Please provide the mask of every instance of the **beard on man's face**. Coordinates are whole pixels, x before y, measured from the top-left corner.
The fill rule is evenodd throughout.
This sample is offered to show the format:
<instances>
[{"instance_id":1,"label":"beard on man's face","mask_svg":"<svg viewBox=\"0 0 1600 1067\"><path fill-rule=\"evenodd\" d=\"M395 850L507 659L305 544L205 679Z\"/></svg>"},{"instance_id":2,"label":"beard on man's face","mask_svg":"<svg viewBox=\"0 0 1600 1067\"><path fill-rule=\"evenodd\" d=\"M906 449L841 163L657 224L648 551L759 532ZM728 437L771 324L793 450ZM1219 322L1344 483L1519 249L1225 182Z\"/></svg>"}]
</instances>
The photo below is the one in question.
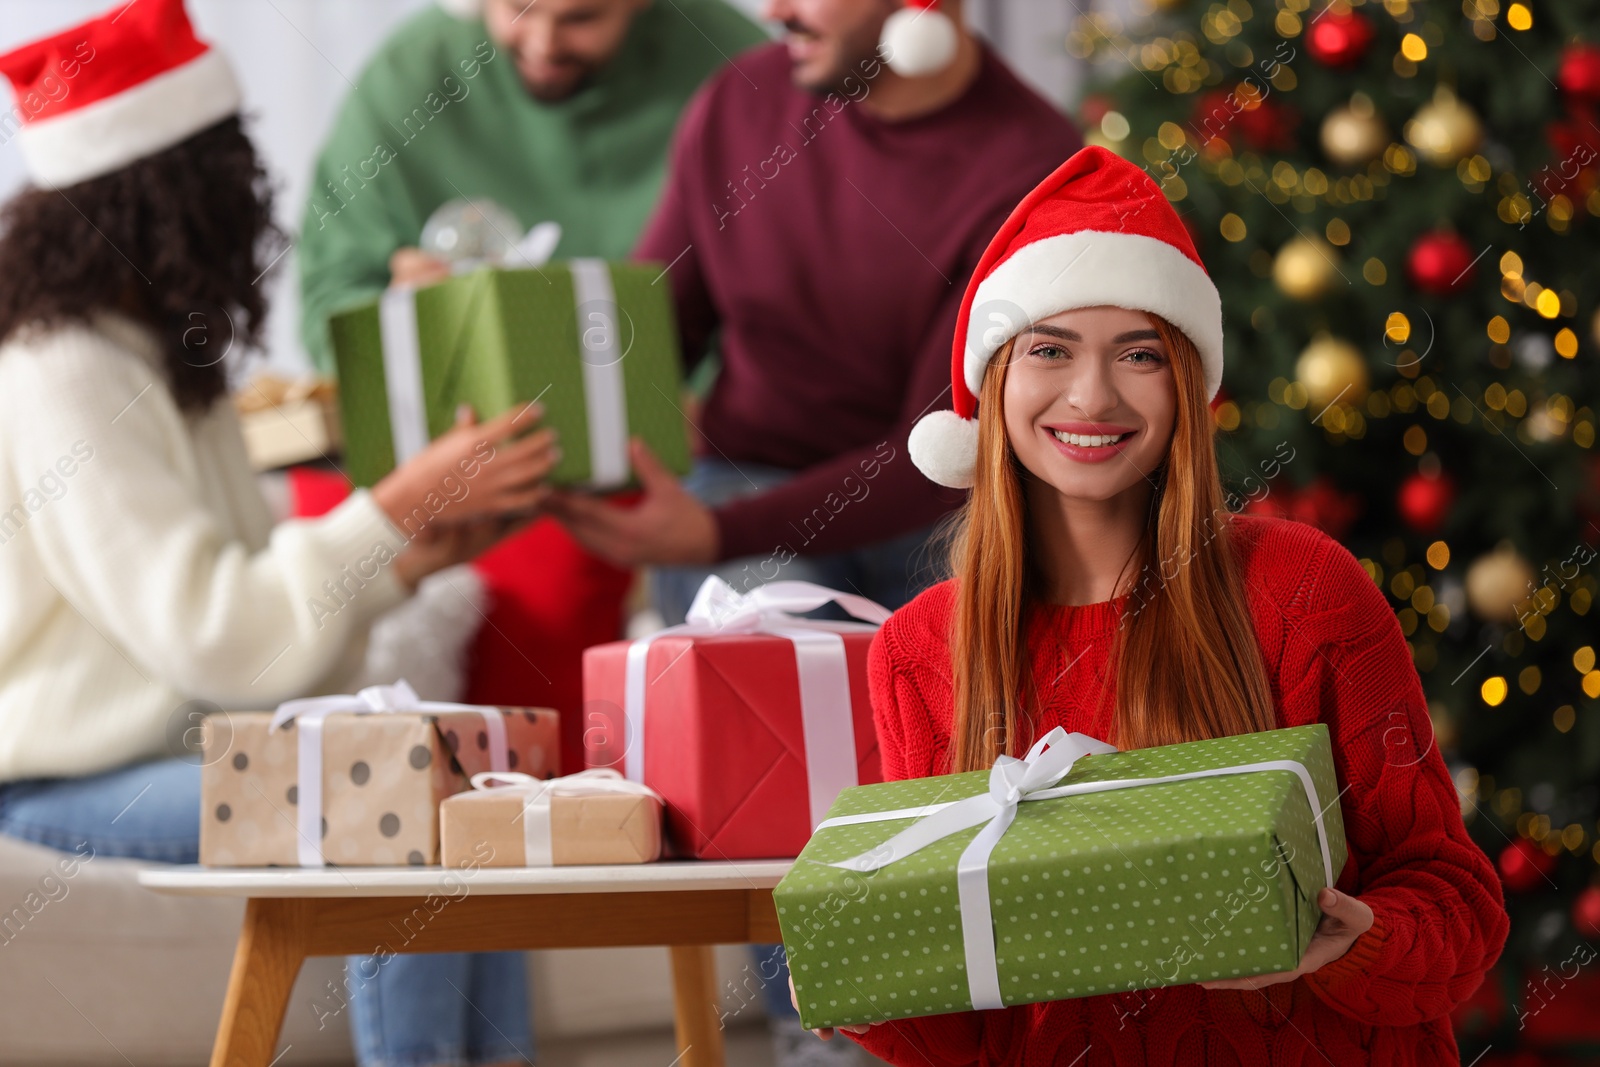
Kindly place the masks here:
<instances>
[{"instance_id":1,"label":"beard on man's face","mask_svg":"<svg viewBox=\"0 0 1600 1067\"><path fill-rule=\"evenodd\" d=\"M797 60L791 55L792 82L799 88L820 95L847 92L847 80L859 76L858 72L878 53L878 34L860 29L843 32L824 37L797 19L790 18L783 23L785 32L813 42L809 56Z\"/></svg>"},{"instance_id":2,"label":"beard on man's face","mask_svg":"<svg viewBox=\"0 0 1600 1067\"><path fill-rule=\"evenodd\" d=\"M536 100L543 103L556 103L573 96L592 81L600 65L575 56L563 56L539 64L536 70L530 71L519 56L517 62L518 74L527 92Z\"/></svg>"}]
</instances>

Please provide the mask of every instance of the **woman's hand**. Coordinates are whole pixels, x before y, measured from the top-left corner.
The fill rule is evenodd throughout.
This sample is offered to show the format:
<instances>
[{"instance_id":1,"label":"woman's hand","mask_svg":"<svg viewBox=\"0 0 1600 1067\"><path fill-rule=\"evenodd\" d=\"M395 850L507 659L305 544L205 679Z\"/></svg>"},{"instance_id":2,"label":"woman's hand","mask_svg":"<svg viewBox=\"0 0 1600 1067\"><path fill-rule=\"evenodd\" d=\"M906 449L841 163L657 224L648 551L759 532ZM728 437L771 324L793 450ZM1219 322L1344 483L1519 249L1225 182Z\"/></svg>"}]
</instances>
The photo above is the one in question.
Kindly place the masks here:
<instances>
[{"instance_id":1,"label":"woman's hand","mask_svg":"<svg viewBox=\"0 0 1600 1067\"><path fill-rule=\"evenodd\" d=\"M1313 972L1345 955L1358 937L1372 927L1374 920L1372 909L1358 898L1326 887L1317 899L1323 915L1298 967L1293 971L1264 974L1244 978L1219 980L1197 983L1204 989L1254 989L1269 985L1292 981L1300 976Z\"/></svg>"},{"instance_id":2,"label":"woman's hand","mask_svg":"<svg viewBox=\"0 0 1600 1067\"><path fill-rule=\"evenodd\" d=\"M405 588L413 592L422 578L444 568L472 560L507 535L527 524L529 517L477 520L462 524L436 524L424 528L394 561L395 574Z\"/></svg>"},{"instance_id":3,"label":"woman's hand","mask_svg":"<svg viewBox=\"0 0 1600 1067\"><path fill-rule=\"evenodd\" d=\"M462 406L455 426L375 485L371 494L385 514L412 539L435 522L456 526L480 519L499 519L531 513L545 500L550 491L544 480L561 457L554 430L547 429L513 441L513 435L535 426L543 408L538 405L528 405L478 425L469 407Z\"/></svg>"},{"instance_id":4,"label":"woman's hand","mask_svg":"<svg viewBox=\"0 0 1600 1067\"><path fill-rule=\"evenodd\" d=\"M869 1031L871 1027L879 1024L873 1023L859 1025L843 1026L836 1028L841 1031L857 1034L863 1034ZM831 1039L835 1028L818 1028L811 1030L815 1035L824 1040ZM797 996L791 975L789 979L789 988L792 1005L798 1013L799 1009Z\"/></svg>"},{"instance_id":5,"label":"woman's hand","mask_svg":"<svg viewBox=\"0 0 1600 1067\"><path fill-rule=\"evenodd\" d=\"M423 577L445 567L471 559L533 517L551 490L543 481L560 458L554 431L548 429L513 442L512 435L535 425L542 410L535 404L478 425L470 408L459 410L456 425L371 489L374 500L409 542L395 562L397 578L410 589Z\"/></svg>"}]
</instances>

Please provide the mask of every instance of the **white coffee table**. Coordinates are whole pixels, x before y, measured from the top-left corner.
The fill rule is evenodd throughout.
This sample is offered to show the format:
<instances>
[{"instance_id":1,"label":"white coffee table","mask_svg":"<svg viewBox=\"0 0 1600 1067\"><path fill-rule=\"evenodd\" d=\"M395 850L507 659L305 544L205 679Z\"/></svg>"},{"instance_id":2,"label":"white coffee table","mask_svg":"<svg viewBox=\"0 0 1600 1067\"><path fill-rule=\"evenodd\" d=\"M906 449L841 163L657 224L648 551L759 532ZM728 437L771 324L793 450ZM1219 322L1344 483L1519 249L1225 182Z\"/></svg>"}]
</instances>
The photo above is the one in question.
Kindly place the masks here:
<instances>
[{"instance_id":1,"label":"white coffee table","mask_svg":"<svg viewBox=\"0 0 1600 1067\"><path fill-rule=\"evenodd\" d=\"M210 1067L269 1067L296 974L306 956L415 952L437 952L666 945L671 955L679 1061L687 1067L722 1067L724 1059L712 949L715 944L772 943L780 940L771 890L793 864L791 860L733 862L666 862L636 865L541 868L480 868L470 871L435 868L230 869L183 866L145 870L138 875L141 885L162 893L249 898Z\"/></svg>"}]
</instances>

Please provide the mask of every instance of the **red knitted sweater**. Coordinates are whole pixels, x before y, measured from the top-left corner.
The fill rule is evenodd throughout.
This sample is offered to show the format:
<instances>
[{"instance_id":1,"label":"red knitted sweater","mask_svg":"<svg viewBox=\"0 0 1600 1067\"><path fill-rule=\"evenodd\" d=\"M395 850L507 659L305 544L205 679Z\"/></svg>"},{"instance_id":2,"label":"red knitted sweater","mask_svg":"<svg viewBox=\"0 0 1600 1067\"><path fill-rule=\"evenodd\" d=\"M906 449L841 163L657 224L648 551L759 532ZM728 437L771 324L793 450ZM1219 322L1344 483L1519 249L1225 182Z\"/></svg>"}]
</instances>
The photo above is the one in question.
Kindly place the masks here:
<instances>
[{"instance_id":1,"label":"red knitted sweater","mask_svg":"<svg viewBox=\"0 0 1600 1067\"><path fill-rule=\"evenodd\" d=\"M1282 519L1238 515L1226 529L1241 569L1281 728L1323 721L1330 729L1350 856L1336 884L1372 907L1376 922L1339 960L1297 980L1251 991L1209 990L1189 985L883 1023L856 1039L874 1055L904 1067L957 1065L1287 1067L1460 1063L1448 1014L1476 988L1503 948L1509 924L1496 871L1465 831L1457 793L1433 738L1426 700L1401 630L1385 596L1347 549L1314 527ZM874 641L869 661L871 691L886 780L943 774L953 719L948 633L954 602L952 581L937 585L894 614ZM1040 605L1027 620L1028 641L1043 708L1016 752L1056 725L1110 740L1112 677L1098 700L1119 613L1130 603L1126 598L1078 607Z\"/></svg>"}]
</instances>

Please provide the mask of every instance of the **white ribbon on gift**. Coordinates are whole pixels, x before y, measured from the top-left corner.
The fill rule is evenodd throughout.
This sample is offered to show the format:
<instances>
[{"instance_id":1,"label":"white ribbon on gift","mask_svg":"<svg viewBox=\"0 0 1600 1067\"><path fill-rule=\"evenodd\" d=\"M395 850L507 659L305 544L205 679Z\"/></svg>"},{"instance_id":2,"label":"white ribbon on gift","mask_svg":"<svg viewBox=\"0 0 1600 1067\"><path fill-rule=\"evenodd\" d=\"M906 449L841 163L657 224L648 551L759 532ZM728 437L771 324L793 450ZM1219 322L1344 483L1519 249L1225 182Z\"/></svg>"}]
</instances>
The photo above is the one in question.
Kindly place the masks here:
<instances>
[{"instance_id":1,"label":"white ribbon on gift","mask_svg":"<svg viewBox=\"0 0 1600 1067\"><path fill-rule=\"evenodd\" d=\"M700 587L682 625L670 627L633 642L628 649L625 671L626 777L642 783L646 769L645 732L646 662L651 644L661 637L764 634L787 638L793 643L797 669L809 798L810 824L815 829L843 788L859 784L848 670L842 633L873 633L890 614L888 609L864 597L835 591L814 583L797 581L772 582L740 595L724 579L712 574ZM812 610L834 602L860 622L804 619L794 614Z\"/></svg>"},{"instance_id":2,"label":"white ribbon on gift","mask_svg":"<svg viewBox=\"0 0 1600 1067\"><path fill-rule=\"evenodd\" d=\"M1267 771L1294 772L1306 792L1318 836L1326 884L1334 884L1330 847L1321 804L1309 770L1297 760L1271 760L1164 776L1086 782L1057 786L1081 756L1117 752L1115 747L1090 736L1054 728L1036 742L1022 760L1002 754L991 768L987 791L963 800L825 819L815 829L912 818L920 821L866 852L828 865L861 873L876 871L950 835L987 823L961 854L956 868L969 996L976 1011L1003 1007L995 950L988 873L990 855L1014 820L1021 802L1044 800L1195 779Z\"/></svg>"},{"instance_id":3,"label":"white ribbon on gift","mask_svg":"<svg viewBox=\"0 0 1600 1067\"><path fill-rule=\"evenodd\" d=\"M662 797L648 786L628 780L612 769L591 769L555 779L541 779L519 772L485 771L471 776L472 789L487 791L515 791L523 794L522 820L525 849L524 866L553 866L553 836L551 816L551 800L556 797L587 797L613 795L648 796L661 803Z\"/></svg>"},{"instance_id":4,"label":"white ribbon on gift","mask_svg":"<svg viewBox=\"0 0 1600 1067\"><path fill-rule=\"evenodd\" d=\"M619 339L618 309L607 263L601 259L577 258L569 261L577 316L591 463L590 486L607 489L627 483L630 473L627 451L629 433ZM429 436L415 301L416 287L403 285L389 287L379 300L379 325L392 443L396 464L402 464L428 446ZM561 239L559 223L543 222L530 229L501 263L506 267L535 268L547 262ZM465 273L485 265L481 260L463 260L452 264L452 273Z\"/></svg>"},{"instance_id":5,"label":"white ribbon on gift","mask_svg":"<svg viewBox=\"0 0 1600 1067\"><path fill-rule=\"evenodd\" d=\"M422 700L404 678L391 685L370 686L354 694L342 694L290 700L279 705L268 729L271 733L293 722L297 728L297 857L301 866L313 867L326 865L321 845L323 762L323 722L331 714L365 714L470 712L480 715L485 725L491 767L500 772L507 768L507 740L503 715L498 707Z\"/></svg>"}]
</instances>

